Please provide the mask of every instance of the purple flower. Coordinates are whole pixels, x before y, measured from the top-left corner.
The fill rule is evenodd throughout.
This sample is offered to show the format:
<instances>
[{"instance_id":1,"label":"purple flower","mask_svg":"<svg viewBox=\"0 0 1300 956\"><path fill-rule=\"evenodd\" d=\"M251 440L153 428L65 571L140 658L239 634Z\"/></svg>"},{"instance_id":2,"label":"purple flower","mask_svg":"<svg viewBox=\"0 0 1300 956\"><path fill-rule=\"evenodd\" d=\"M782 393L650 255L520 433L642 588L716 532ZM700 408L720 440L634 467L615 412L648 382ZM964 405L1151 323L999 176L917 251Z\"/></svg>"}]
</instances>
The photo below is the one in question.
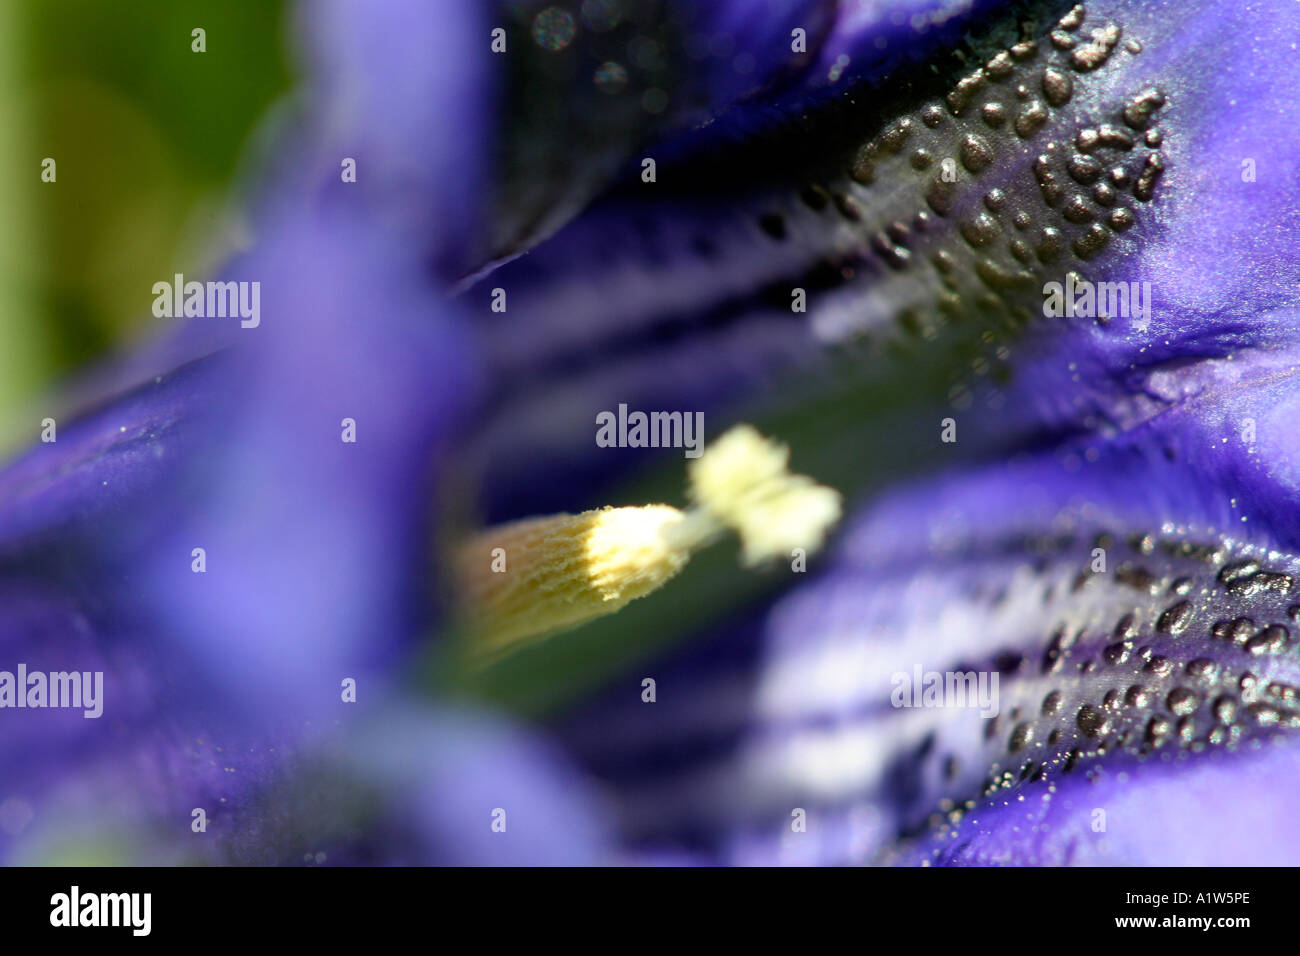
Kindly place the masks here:
<instances>
[{"instance_id":1,"label":"purple flower","mask_svg":"<svg viewBox=\"0 0 1300 956\"><path fill-rule=\"evenodd\" d=\"M1291 14L1264 6L925 2L525 3L454 10L396 1L304 7L297 18L310 75L299 115L280 129L254 209L259 241L220 277L261 283L259 327L195 318L83 388L87 410L0 472L0 667L104 672L104 714L1 711L0 849L11 859L44 861L68 852L171 862L1294 863L1300 851L1284 801L1300 718L1300 564L1292 381L1299 292L1295 141L1286 113L1296 67ZM619 405L706 413L710 438L745 419L790 442L797 465L848 495L854 510L824 561L750 577L714 551L653 597L481 669L461 666L446 553L467 530L513 518L679 496L681 457L596 446L593 417Z\"/></svg>"}]
</instances>

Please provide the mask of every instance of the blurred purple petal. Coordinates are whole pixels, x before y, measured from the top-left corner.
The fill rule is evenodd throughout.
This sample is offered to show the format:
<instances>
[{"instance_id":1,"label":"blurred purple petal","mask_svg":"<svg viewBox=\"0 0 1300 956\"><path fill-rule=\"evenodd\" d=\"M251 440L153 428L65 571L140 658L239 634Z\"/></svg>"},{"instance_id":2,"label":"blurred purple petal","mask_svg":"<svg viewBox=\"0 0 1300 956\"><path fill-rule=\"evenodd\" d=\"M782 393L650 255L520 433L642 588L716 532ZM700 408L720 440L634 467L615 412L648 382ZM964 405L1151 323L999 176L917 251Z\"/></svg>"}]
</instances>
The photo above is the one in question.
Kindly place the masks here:
<instances>
[{"instance_id":1,"label":"blurred purple petal","mask_svg":"<svg viewBox=\"0 0 1300 956\"><path fill-rule=\"evenodd\" d=\"M588 784L553 745L487 712L411 710L386 714L346 738L334 752L340 772L377 791L385 816L397 829L411 834L410 843L395 842L387 849L392 863L457 865L588 865L605 862L603 811Z\"/></svg>"},{"instance_id":2,"label":"blurred purple petal","mask_svg":"<svg viewBox=\"0 0 1300 956\"><path fill-rule=\"evenodd\" d=\"M230 357L229 390L209 412L211 443L187 463L185 513L173 516L161 542L151 542L145 587L154 613L201 661L207 679L250 710L322 715L339 710L342 680L356 679L360 695L382 695L397 653L425 631L433 585L431 519L437 486L433 479L440 456L447 454L458 419L474 400L475 362L463 336L431 290L408 272L403 255L388 239L350 220L321 215L269 238L256 258L246 263L247 277L263 282L263 322ZM206 549L206 572L192 572L192 548Z\"/></svg>"}]
</instances>

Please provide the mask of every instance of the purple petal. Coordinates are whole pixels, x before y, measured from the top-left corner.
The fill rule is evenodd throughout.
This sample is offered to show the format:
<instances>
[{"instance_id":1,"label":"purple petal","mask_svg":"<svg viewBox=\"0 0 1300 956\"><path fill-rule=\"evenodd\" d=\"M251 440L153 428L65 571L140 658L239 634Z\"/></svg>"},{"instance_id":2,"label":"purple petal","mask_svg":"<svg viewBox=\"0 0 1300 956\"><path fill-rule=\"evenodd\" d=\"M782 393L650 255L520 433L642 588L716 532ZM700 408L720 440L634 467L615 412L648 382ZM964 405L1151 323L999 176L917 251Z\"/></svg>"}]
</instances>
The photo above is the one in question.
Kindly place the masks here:
<instances>
[{"instance_id":1,"label":"purple petal","mask_svg":"<svg viewBox=\"0 0 1300 956\"><path fill-rule=\"evenodd\" d=\"M1276 797L1250 793L1260 761L1270 772L1289 767L1300 715L1297 621L1300 617L1300 559L1178 513L1186 499L1160 501L1162 485L1137 461L1130 469L1043 460L960 473L887 497L848 528L829 570L783 597L755 625L741 626L669 668L654 667L661 702L648 708L625 691L565 723L565 732L582 760L617 791L625 841L644 848L688 847L730 862L1245 862L1294 859L1293 847L1264 848L1281 812ZM929 674L997 676L996 715L975 694L927 708L919 695ZM1205 806L1193 797L1221 784L1225 795L1215 806L1242 806L1230 829L1205 830ZM1091 831L1095 807L1120 829ZM1158 809L1162 822L1130 842L1133 833ZM1184 774L1192 796L1165 800ZM916 688L915 707L894 695L904 686ZM803 811L806 830L791 829L797 811Z\"/></svg>"},{"instance_id":2,"label":"purple petal","mask_svg":"<svg viewBox=\"0 0 1300 956\"><path fill-rule=\"evenodd\" d=\"M474 263L466 256L477 244L475 224L482 221L486 187L483 160L492 142L484 119L490 112L496 75L490 58L487 13L479 4L432 5L405 0L359 3L354 0L333 0L324 4L304 4L298 14L314 74L309 109L313 135L319 140L314 158L326 194L369 209L371 216L382 217L391 237L433 257L445 275L457 275ZM355 182L344 182L343 159L355 160Z\"/></svg>"},{"instance_id":3,"label":"purple petal","mask_svg":"<svg viewBox=\"0 0 1300 956\"><path fill-rule=\"evenodd\" d=\"M394 843L388 850L394 862L453 865L590 865L604 860L602 811L587 783L552 745L484 711L413 711L389 713L343 741L330 752L336 772L378 792L385 817L411 836L411 844Z\"/></svg>"},{"instance_id":4,"label":"purple petal","mask_svg":"<svg viewBox=\"0 0 1300 956\"><path fill-rule=\"evenodd\" d=\"M190 459L184 481L174 489L185 504L151 542L143 582L152 614L201 661L207 681L252 710L323 715L339 708L342 680L355 679L362 694L382 694L395 654L425 630L432 575L429 524L437 489L429 479L462 414L473 400L475 369L463 336L439 304L435 292L407 272L402 250L352 218L321 216L267 240L247 275L263 282L263 325L246 331L249 343L229 356L233 369L227 391L209 411L210 443ZM192 549L206 550L206 572L192 572Z\"/></svg>"},{"instance_id":5,"label":"purple petal","mask_svg":"<svg viewBox=\"0 0 1300 956\"><path fill-rule=\"evenodd\" d=\"M556 450L556 481L537 481L527 502L492 493L500 512L570 505L546 488L567 488L613 467L588 441L593 414L625 400L632 407L707 410L826 375L828 348L867 381L915 363L910 399L953 402L980 439L1023 444L1049 434L1143 421L1177 394L1199 388L1196 366L1282 346L1292 340L1300 276L1295 275L1294 133L1278 112L1292 83L1288 31L1268 5L1247 5L1234 29L1224 29L1220 6L1203 2L1168 18L1159 9L1115 1L1092 4L1068 30L1038 19L1032 48L1014 44L1020 23L1001 23L982 9L963 57L934 55L937 74L896 63L880 83L837 85L834 91L778 106L766 102L734 107L712 124L646 152L659 160L654 184L631 168L599 202L549 241L469 288L464 303L492 326L488 347L510 388L483 439L493 472L512 473L541 447ZM1072 272L1091 281L1150 281L1154 305L1150 324L1044 319L1044 287ZM506 314L489 312L491 292L499 287L510 297ZM957 183L937 186L944 159L953 161ZM796 288L807 292L807 314L791 311ZM1244 159L1268 172L1243 183ZM948 96L968 76L971 95ZM943 30L919 38L942 47Z\"/></svg>"}]
</instances>

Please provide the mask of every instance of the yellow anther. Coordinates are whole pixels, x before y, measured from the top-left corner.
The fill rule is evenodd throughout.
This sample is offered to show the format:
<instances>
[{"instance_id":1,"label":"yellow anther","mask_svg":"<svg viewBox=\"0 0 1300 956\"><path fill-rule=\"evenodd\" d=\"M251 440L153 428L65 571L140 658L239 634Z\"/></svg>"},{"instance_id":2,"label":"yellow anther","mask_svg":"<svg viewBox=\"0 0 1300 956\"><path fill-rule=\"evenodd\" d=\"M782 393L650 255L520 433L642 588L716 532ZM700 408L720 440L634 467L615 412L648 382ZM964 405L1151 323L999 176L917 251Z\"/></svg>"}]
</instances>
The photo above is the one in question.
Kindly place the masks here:
<instances>
[{"instance_id":1,"label":"yellow anther","mask_svg":"<svg viewBox=\"0 0 1300 956\"><path fill-rule=\"evenodd\" d=\"M741 425L731 429L706 450L704 456L688 465L691 499L710 516L739 533L743 547L743 559L749 567L788 554L796 547L811 553L819 549L828 530L840 517L841 497L836 490L818 485L809 477L788 473L789 448L764 438L753 426Z\"/></svg>"},{"instance_id":2,"label":"yellow anther","mask_svg":"<svg viewBox=\"0 0 1300 956\"><path fill-rule=\"evenodd\" d=\"M727 527L741 535L743 559L749 566L790 553L794 548L815 552L840 514L840 494L787 471L788 449L764 439L751 426L738 426L724 435L689 466L689 496L694 505L687 512L665 505L612 508L528 519L488 529L461 546L457 562L462 597L477 646L500 651L524 639L571 627L612 612L664 585L686 565L692 552L714 540Z\"/></svg>"}]
</instances>

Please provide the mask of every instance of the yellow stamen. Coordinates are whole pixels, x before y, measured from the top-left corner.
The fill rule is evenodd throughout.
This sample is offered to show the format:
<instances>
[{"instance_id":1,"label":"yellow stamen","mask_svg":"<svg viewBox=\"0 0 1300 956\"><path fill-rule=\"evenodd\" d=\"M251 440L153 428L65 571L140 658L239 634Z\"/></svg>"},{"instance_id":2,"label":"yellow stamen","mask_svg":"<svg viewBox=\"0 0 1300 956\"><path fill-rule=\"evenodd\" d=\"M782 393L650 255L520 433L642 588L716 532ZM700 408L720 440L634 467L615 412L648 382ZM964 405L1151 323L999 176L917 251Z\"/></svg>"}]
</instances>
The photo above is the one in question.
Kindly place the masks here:
<instances>
[{"instance_id":1,"label":"yellow stamen","mask_svg":"<svg viewBox=\"0 0 1300 956\"><path fill-rule=\"evenodd\" d=\"M741 535L743 561L750 566L802 549L808 554L818 549L840 513L840 493L787 471L788 449L767 440L750 426L737 426L716 441L688 469L692 507L687 512L665 505L613 508L527 519L485 530L461 546L456 564L469 623L479 648L500 650L528 638L568 628L613 612L661 587L686 565L692 552L710 543L728 527Z\"/></svg>"}]
</instances>

